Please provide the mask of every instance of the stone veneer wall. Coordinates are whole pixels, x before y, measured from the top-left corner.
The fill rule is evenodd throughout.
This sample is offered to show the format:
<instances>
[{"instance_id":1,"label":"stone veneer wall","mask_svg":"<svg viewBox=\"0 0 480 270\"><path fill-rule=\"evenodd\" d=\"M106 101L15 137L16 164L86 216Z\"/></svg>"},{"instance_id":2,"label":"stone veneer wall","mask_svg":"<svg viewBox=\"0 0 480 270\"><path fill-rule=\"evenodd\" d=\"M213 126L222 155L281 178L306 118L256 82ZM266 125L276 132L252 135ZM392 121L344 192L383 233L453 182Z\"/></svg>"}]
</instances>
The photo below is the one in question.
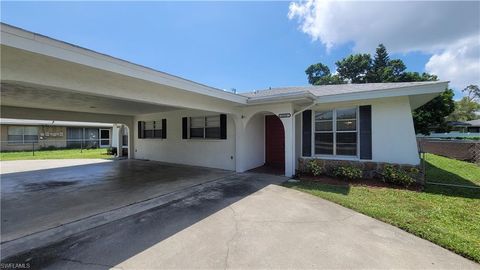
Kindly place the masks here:
<instances>
[{"instance_id":1,"label":"stone veneer wall","mask_svg":"<svg viewBox=\"0 0 480 270\"><path fill-rule=\"evenodd\" d=\"M298 172L303 173L309 173L309 170L307 166L309 161L314 160L319 164L327 175L332 173L333 168L340 166L350 166L360 168L363 172L363 177L367 179L377 178L381 178L381 174L385 166L389 165L393 166L398 169L404 170L408 172L413 168L418 169L419 173L413 177L419 182L417 183L424 184L424 175L422 171L421 166L410 165L404 164L395 164L378 162L364 161L338 160L312 158L299 158Z\"/></svg>"}]
</instances>

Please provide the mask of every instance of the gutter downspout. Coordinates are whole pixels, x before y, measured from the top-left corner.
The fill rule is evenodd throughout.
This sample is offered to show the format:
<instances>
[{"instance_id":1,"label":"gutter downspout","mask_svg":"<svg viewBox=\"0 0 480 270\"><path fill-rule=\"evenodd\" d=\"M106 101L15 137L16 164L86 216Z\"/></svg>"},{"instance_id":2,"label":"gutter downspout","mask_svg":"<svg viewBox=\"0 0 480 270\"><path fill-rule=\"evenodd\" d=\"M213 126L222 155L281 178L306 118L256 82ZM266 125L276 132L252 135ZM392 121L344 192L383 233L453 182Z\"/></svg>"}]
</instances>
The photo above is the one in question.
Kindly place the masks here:
<instances>
[{"instance_id":1,"label":"gutter downspout","mask_svg":"<svg viewBox=\"0 0 480 270\"><path fill-rule=\"evenodd\" d=\"M315 100L314 102L313 100L313 103L296 112L292 115L294 116L298 115L298 114L303 112L304 111L309 109L314 106L318 104L319 103Z\"/></svg>"}]
</instances>

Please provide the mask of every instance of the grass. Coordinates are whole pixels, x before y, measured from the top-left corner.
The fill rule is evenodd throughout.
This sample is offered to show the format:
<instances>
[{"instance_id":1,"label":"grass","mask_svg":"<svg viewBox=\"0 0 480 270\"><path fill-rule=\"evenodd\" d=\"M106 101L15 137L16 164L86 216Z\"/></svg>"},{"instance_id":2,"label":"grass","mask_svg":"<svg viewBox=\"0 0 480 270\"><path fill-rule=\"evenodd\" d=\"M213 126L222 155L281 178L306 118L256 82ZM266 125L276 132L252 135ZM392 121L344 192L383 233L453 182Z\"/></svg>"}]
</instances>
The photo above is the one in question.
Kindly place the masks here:
<instances>
[{"instance_id":1,"label":"grass","mask_svg":"<svg viewBox=\"0 0 480 270\"><path fill-rule=\"evenodd\" d=\"M110 158L113 156L107 155L107 149L103 148L99 148L97 149L90 149L86 150L74 149L68 149L46 150L41 150L35 151L35 155L32 155L32 151L26 151L4 152L0 152L0 161L17 160L28 160L51 159L82 159L105 158Z\"/></svg>"},{"instance_id":2,"label":"grass","mask_svg":"<svg viewBox=\"0 0 480 270\"><path fill-rule=\"evenodd\" d=\"M426 159L428 165L426 169L427 181L434 182L442 183L457 184L479 186L480 184L480 169L476 164L456 160L431 154L427 154Z\"/></svg>"},{"instance_id":3,"label":"grass","mask_svg":"<svg viewBox=\"0 0 480 270\"><path fill-rule=\"evenodd\" d=\"M287 183L286 186L329 200L362 213L398 227L475 261L480 263L480 189L441 186L431 184L427 184L423 192L389 188L379 188L363 186L339 186L323 184L316 182ZM476 186L480 186L480 166L433 155L427 155L427 181Z\"/></svg>"}]
</instances>

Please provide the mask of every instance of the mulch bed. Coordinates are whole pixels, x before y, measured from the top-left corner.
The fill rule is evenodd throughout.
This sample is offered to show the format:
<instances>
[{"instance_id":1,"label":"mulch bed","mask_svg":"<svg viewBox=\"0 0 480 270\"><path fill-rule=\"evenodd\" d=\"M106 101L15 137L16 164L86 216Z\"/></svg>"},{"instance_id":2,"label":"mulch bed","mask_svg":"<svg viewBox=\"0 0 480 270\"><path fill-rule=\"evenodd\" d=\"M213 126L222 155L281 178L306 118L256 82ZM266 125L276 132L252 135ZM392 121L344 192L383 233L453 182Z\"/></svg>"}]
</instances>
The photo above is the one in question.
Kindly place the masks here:
<instances>
[{"instance_id":1,"label":"mulch bed","mask_svg":"<svg viewBox=\"0 0 480 270\"><path fill-rule=\"evenodd\" d=\"M303 175L298 179L301 181L310 182L314 182L331 185L346 186L344 187L353 186L363 186L375 188L384 188L405 189L415 191L422 191L423 189L422 185L414 184L407 188L389 183L384 182L380 179L367 179L345 180L341 179L327 176L324 175L320 176L307 175Z\"/></svg>"}]
</instances>

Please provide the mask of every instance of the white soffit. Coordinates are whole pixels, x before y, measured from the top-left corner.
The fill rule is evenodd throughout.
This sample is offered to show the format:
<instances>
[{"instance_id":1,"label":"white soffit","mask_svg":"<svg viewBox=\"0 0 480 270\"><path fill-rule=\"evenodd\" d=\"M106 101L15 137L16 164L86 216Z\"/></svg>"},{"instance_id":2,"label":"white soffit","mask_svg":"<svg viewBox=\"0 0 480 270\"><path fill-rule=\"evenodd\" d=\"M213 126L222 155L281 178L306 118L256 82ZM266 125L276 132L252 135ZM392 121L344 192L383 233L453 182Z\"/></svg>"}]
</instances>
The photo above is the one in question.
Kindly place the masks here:
<instances>
[{"instance_id":1,"label":"white soffit","mask_svg":"<svg viewBox=\"0 0 480 270\"><path fill-rule=\"evenodd\" d=\"M172 75L139 65L107 55L54 39L22 29L1 23L1 35L0 44L56 58L63 60L88 66L156 83L188 91L242 104L246 104L247 98L243 96L211 87Z\"/></svg>"}]
</instances>

